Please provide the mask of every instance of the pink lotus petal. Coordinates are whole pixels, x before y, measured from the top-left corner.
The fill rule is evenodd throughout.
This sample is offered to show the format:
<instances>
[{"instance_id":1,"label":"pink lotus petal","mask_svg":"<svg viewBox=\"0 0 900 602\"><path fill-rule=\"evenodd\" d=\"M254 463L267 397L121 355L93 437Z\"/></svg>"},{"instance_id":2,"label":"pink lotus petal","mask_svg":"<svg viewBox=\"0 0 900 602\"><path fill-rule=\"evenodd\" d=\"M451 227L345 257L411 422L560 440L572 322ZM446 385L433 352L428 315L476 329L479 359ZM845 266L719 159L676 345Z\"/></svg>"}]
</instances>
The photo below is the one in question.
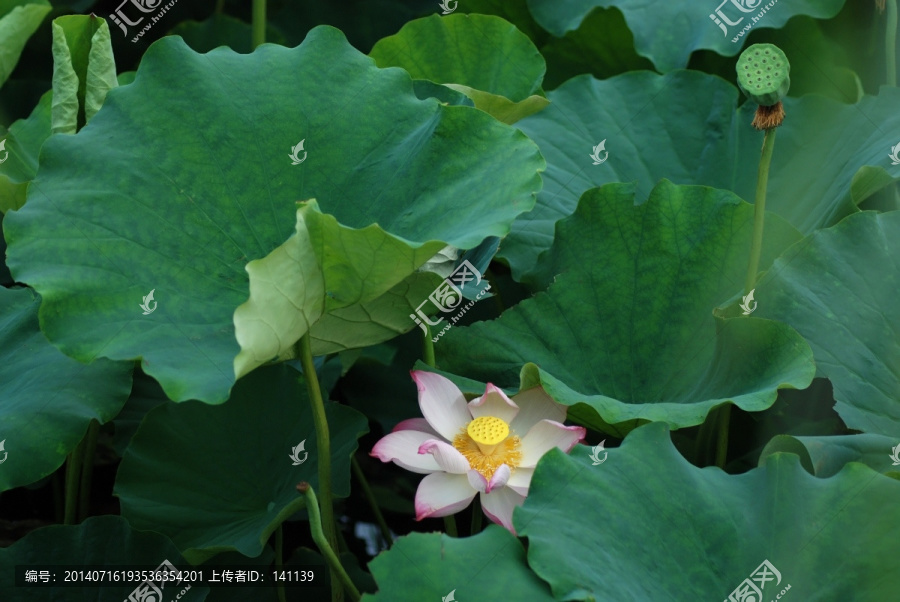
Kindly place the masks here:
<instances>
[{"instance_id":1,"label":"pink lotus petal","mask_svg":"<svg viewBox=\"0 0 900 602\"><path fill-rule=\"evenodd\" d=\"M488 482L482 474L476 470L472 469L467 472L468 480L473 489L477 490L481 494L487 492Z\"/></svg>"},{"instance_id":2,"label":"pink lotus petal","mask_svg":"<svg viewBox=\"0 0 900 602\"><path fill-rule=\"evenodd\" d=\"M499 489L505 487L511 476L511 471L508 465L502 463L495 471L486 489L485 493L489 493L496 489Z\"/></svg>"},{"instance_id":3,"label":"pink lotus petal","mask_svg":"<svg viewBox=\"0 0 900 602\"><path fill-rule=\"evenodd\" d=\"M415 497L416 520L420 520L430 517L441 517L456 513L467 507L477 493L470 485L466 475L452 474L438 472L426 476L419 485Z\"/></svg>"},{"instance_id":4,"label":"pink lotus petal","mask_svg":"<svg viewBox=\"0 0 900 602\"><path fill-rule=\"evenodd\" d=\"M486 388L486 391L484 395L469 402L468 409L474 419L483 416L491 416L499 418L510 424L519 412L519 407L499 388L489 383Z\"/></svg>"},{"instance_id":5,"label":"pink lotus petal","mask_svg":"<svg viewBox=\"0 0 900 602\"><path fill-rule=\"evenodd\" d=\"M520 495L508 487L504 487L493 491L490 493L484 493L480 494L480 499L485 515L494 522L501 525L515 535L516 533L512 521L513 511L516 506L521 506L525 500L525 496Z\"/></svg>"},{"instance_id":6,"label":"pink lotus petal","mask_svg":"<svg viewBox=\"0 0 900 602\"><path fill-rule=\"evenodd\" d=\"M542 387L538 386L520 392L513 397L513 401L519 406L520 411L510 425L511 430L520 435L526 433L541 420L547 419L563 423L566 418L568 406L556 402L546 393Z\"/></svg>"},{"instance_id":7,"label":"pink lotus petal","mask_svg":"<svg viewBox=\"0 0 900 602\"><path fill-rule=\"evenodd\" d=\"M369 454L385 462L392 461L399 466L416 473L425 474L436 472L442 470L432 455L418 455L418 448L426 441L433 438L432 434L410 430L404 430L388 434L378 441Z\"/></svg>"},{"instance_id":8,"label":"pink lotus petal","mask_svg":"<svg viewBox=\"0 0 900 602\"><path fill-rule=\"evenodd\" d=\"M403 430L411 430L429 433L435 437L439 437L439 435L424 418L412 418L401 421L392 430L392 432L397 432Z\"/></svg>"},{"instance_id":9,"label":"pink lotus petal","mask_svg":"<svg viewBox=\"0 0 900 602\"><path fill-rule=\"evenodd\" d=\"M583 427L573 426L567 427L560 423L550 420L542 420L533 426L522 439L521 446L523 456L519 466L527 468L536 466L537 462L546 452L555 447L567 452L586 436L586 431Z\"/></svg>"},{"instance_id":10,"label":"pink lotus petal","mask_svg":"<svg viewBox=\"0 0 900 602\"><path fill-rule=\"evenodd\" d=\"M534 468L526 468L518 467L512 474L507 484L508 487L517 493L524 496L527 495L530 486L530 482L534 472Z\"/></svg>"},{"instance_id":11,"label":"pink lotus petal","mask_svg":"<svg viewBox=\"0 0 900 602\"><path fill-rule=\"evenodd\" d=\"M463 474L470 470L470 464L463 455L451 445L443 441L435 439L430 439L422 443L418 449L418 454L431 454L437 463L443 471L454 474Z\"/></svg>"},{"instance_id":12,"label":"pink lotus petal","mask_svg":"<svg viewBox=\"0 0 900 602\"><path fill-rule=\"evenodd\" d=\"M446 440L451 441L471 420L466 401L461 391L448 379L438 374L422 371L412 371L411 375L417 385L419 393L419 405L424 417L435 431Z\"/></svg>"}]
</instances>

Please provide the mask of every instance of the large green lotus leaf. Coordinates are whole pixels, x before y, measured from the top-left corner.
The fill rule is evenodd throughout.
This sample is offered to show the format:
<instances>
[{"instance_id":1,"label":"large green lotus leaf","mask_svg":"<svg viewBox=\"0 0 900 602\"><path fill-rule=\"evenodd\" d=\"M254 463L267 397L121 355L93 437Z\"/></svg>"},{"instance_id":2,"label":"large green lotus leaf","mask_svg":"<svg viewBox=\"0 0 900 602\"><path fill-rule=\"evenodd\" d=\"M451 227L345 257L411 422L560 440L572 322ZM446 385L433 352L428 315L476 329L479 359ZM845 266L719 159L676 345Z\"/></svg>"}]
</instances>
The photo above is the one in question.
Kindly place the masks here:
<instances>
[{"instance_id":1,"label":"large green lotus leaf","mask_svg":"<svg viewBox=\"0 0 900 602\"><path fill-rule=\"evenodd\" d=\"M0 87L4 84L12 72L16 65L26 42L37 29L45 17L51 10L51 4L46 0L0 0L0 56Z\"/></svg>"},{"instance_id":2,"label":"large green lotus leaf","mask_svg":"<svg viewBox=\"0 0 900 602\"><path fill-rule=\"evenodd\" d=\"M655 423L633 431L619 448L610 449L603 464L593 465L588 447L578 446L567 455L554 448L539 461L524 506L513 514L517 533L528 538L528 565L550 584L557 600L636 600L645 601L749 599L728 597L767 559L781 576L764 584L762 601L772 600L790 585L784 598L812 602L880 602L893 598L900 584L900 559L895 550L900 531L900 482L885 477L860 464L850 463L836 476L823 480L807 473L793 454L776 454L768 458L764 466L740 475L730 475L715 467L697 468L684 459L671 443L666 425Z\"/></svg>"},{"instance_id":3,"label":"large green lotus leaf","mask_svg":"<svg viewBox=\"0 0 900 602\"><path fill-rule=\"evenodd\" d=\"M242 350L235 359L235 374L239 377L270 360L295 358L294 345L304 334L310 332L313 354L320 355L380 343L410 329L413 324L410 315L441 281L441 277L427 272L415 273L416 267L425 264L444 244L431 242L416 249L374 225L359 230L341 226L334 217L321 214L314 199L298 209L296 231L286 242L264 258L250 262L246 267L250 277L250 299L236 310L234 316L235 333Z\"/></svg>"},{"instance_id":4,"label":"large green lotus leaf","mask_svg":"<svg viewBox=\"0 0 900 602\"><path fill-rule=\"evenodd\" d=\"M167 403L148 412L126 451L117 475L115 494L120 498L122 513L135 528L156 530L170 537L191 563L201 562L222 551L235 550L251 558L261 553L270 535L283 521L305 507L303 499L296 491L296 484L304 480L318 486L316 435L305 385L292 367L282 364L258 369L237 383L227 404L213 405L197 402L179 404ZM367 430L365 417L353 409L330 402L326 404L332 448L331 460L334 494L340 498L349 495L350 459L357 447L357 438ZM292 449L303 441L302 463L295 466L291 458Z\"/></svg>"},{"instance_id":5,"label":"large green lotus leaf","mask_svg":"<svg viewBox=\"0 0 900 602\"><path fill-rule=\"evenodd\" d=\"M751 128L753 103L736 108L738 89L717 77L693 71L679 71L662 76L646 72L628 73L601 81L586 75L573 79L547 95L552 104L541 113L525 118L516 125L538 144L549 165L535 209L517 220L499 255L507 259L517 278L526 280L540 253L551 245L554 222L572 213L583 190L615 181L636 181L643 192L665 177L679 184L699 184L732 190L747 201L753 201L763 134ZM900 89L884 88L876 98L868 96L853 106L817 96L783 99L788 118L778 130L768 188L767 209L787 219L804 234L834 224L857 210L856 205L900 176L900 167L892 166L888 155L896 142L894 132L881 124L893 122L900 111ZM605 148L597 154L604 162L596 166L590 156L593 148L605 139ZM875 177L855 177L870 170Z\"/></svg>"},{"instance_id":6,"label":"large green lotus leaf","mask_svg":"<svg viewBox=\"0 0 900 602\"><path fill-rule=\"evenodd\" d=\"M19 565L68 565L74 567L90 565L99 569L125 565L139 565L146 571L156 570L166 560L177 569L188 570L189 566L169 538L157 533L133 529L125 519L119 516L106 515L89 518L79 525L71 526L53 525L33 531L9 547L0 549L0 566L5 567L0 573L0 588L4 602L25 602L57 600L89 600L101 602L120 602L127 599L139 584L52 588L34 587L16 587L12 567ZM193 586L177 600L191 602L204 600L209 592L208 586ZM166 601L182 593L183 587L170 583L161 588ZM63 581L64 575L57 570L56 581ZM173 570L165 566L159 570Z\"/></svg>"},{"instance_id":7,"label":"large green lotus leaf","mask_svg":"<svg viewBox=\"0 0 900 602\"><path fill-rule=\"evenodd\" d=\"M574 215L559 223L553 249L542 258L554 280L549 289L507 310L496 320L450 329L436 348L440 369L504 386L516 385L523 364L534 363L522 377L521 388L542 385L555 400L571 406L571 418L621 437L639 421L664 421L676 428L701 424L710 409L729 401L748 411L761 411L774 403L779 388L806 388L815 374L811 350L795 330L782 323L750 317L723 319L713 317L713 308L739 291L746 271L754 208L728 191L696 186L677 186L663 179L644 204L635 205L634 184L611 184L585 192ZM767 219L766 240L761 266L768 266L777 254L801 236L782 220L770 214Z\"/></svg>"},{"instance_id":8,"label":"large green lotus leaf","mask_svg":"<svg viewBox=\"0 0 900 602\"><path fill-rule=\"evenodd\" d=\"M29 289L9 289L0 287L0 419L6 459L0 466L0 492L32 483L54 472L84 436L91 419L104 423L112 419L125 404L131 385L132 364L101 359L86 365L62 354L48 342L39 329L38 316L39 296Z\"/></svg>"},{"instance_id":9,"label":"large green lotus leaf","mask_svg":"<svg viewBox=\"0 0 900 602\"><path fill-rule=\"evenodd\" d=\"M101 355L115 359L143 358L142 368L160 382L170 399L223 402L235 380L233 362L239 351L232 321L233 311L248 297L247 261L264 257L289 238L296 222L296 201L313 198L345 228L363 228L375 224L415 249L435 241L470 249L489 236L505 236L513 218L532 207L544 163L533 143L519 132L475 110L416 99L409 76L400 69L378 69L369 58L352 49L338 30L319 26L295 49L265 44L246 56L221 47L203 56L192 51L179 38L169 37L154 43L144 56L134 83L111 90L101 111L77 135L50 137L43 147L38 175L30 185L27 205L4 219L10 270L18 280L32 285L43 296L42 329L65 354L80 359ZM144 314L139 306L152 289L154 313ZM302 140L304 145L296 165L289 155Z\"/></svg>"},{"instance_id":10,"label":"large green lotus leaf","mask_svg":"<svg viewBox=\"0 0 900 602\"><path fill-rule=\"evenodd\" d=\"M475 107L488 113L503 123L511 124L546 107L549 101L533 92L538 92L546 67L543 57L528 37L505 19L489 15L457 13L445 16L433 15L407 23L397 34L380 40L369 53L380 67L396 66L404 68L416 79L423 79L450 86L473 100Z\"/></svg>"},{"instance_id":11,"label":"large green lotus leaf","mask_svg":"<svg viewBox=\"0 0 900 602\"><path fill-rule=\"evenodd\" d=\"M879 213L863 212L846 219L834 227L816 232L785 252L760 281L755 292L758 307L753 315L785 322L800 332L812 347L819 375L828 378L834 386L835 409L848 427L870 433L900 438L900 336L900 312L897 307L897 293L900 289L900 212Z\"/></svg>"},{"instance_id":12,"label":"large green lotus leaf","mask_svg":"<svg viewBox=\"0 0 900 602\"><path fill-rule=\"evenodd\" d=\"M504 97L512 101L520 101L539 91L545 68L544 59L529 38L510 23L501 18L489 15L459 13L442 16L436 14L409 22L397 34L381 39L372 49L370 55L379 67L401 66L415 79L424 79L442 84L453 83Z\"/></svg>"},{"instance_id":13,"label":"large green lotus leaf","mask_svg":"<svg viewBox=\"0 0 900 602\"><path fill-rule=\"evenodd\" d=\"M879 472L886 473L894 471L900 472L900 463L895 464L892 458L893 447L900 443L894 438L881 435L863 434L834 436L801 436L779 435L770 440L760 453L759 464L763 466L767 457L780 452L794 453L800 457L801 463L808 472L822 478L830 477L840 472L848 462L860 462Z\"/></svg>"},{"instance_id":14,"label":"large green lotus leaf","mask_svg":"<svg viewBox=\"0 0 900 602\"><path fill-rule=\"evenodd\" d=\"M439 533L414 533L397 539L391 549L380 554L368 564L379 588L375 595L363 595L362 602L373 601L420 602L424 600L524 600L537 602L553 600L548 587L529 568L525 561L525 551L520 542L504 528L492 524L479 534L465 538L455 538Z\"/></svg>"},{"instance_id":15,"label":"large green lotus leaf","mask_svg":"<svg viewBox=\"0 0 900 602\"><path fill-rule=\"evenodd\" d=\"M182 21L169 31L167 35L176 35L182 37L191 48L198 52L207 52L225 44L240 53L252 53L252 29L250 24L246 22L226 14L215 13L207 19L201 22L190 20ZM270 43L284 44L285 38L275 29L268 25L266 32L266 41Z\"/></svg>"},{"instance_id":16,"label":"large green lotus leaf","mask_svg":"<svg viewBox=\"0 0 900 602\"><path fill-rule=\"evenodd\" d=\"M585 18L593 9L615 7L623 13L626 22L633 33L637 52L651 60L660 72L686 67L692 52L699 49L710 49L726 56L737 55L742 49L747 36L737 37L746 28L780 28L794 15L807 15L819 18L830 18L836 15L844 5L845 0L782 0L763 13L768 5L765 0L677 0L650 3L646 0L528 0L528 5L536 21L554 35L561 37L568 31L577 30ZM753 18L759 18L754 25Z\"/></svg>"}]
</instances>

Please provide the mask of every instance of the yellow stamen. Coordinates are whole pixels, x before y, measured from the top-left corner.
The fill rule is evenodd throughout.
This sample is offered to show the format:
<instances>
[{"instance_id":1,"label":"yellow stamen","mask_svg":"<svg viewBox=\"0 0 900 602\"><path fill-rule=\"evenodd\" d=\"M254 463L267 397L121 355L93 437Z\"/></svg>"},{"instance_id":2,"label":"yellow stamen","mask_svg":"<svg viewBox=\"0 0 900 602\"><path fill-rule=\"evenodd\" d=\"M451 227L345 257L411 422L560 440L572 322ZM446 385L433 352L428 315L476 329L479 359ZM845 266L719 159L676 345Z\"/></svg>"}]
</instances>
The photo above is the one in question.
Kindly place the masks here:
<instances>
[{"instance_id":1,"label":"yellow stamen","mask_svg":"<svg viewBox=\"0 0 900 602\"><path fill-rule=\"evenodd\" d=\"M518 436L510 433L509 425L498 417L482 416L470 422L464 430L454 438L453 445L468 461L472 469L476 470L489 481L498 467L505 463L512 471L518 466L522 458L522 454L520 450L521 442Z\"/></svg>"}]
</instances>

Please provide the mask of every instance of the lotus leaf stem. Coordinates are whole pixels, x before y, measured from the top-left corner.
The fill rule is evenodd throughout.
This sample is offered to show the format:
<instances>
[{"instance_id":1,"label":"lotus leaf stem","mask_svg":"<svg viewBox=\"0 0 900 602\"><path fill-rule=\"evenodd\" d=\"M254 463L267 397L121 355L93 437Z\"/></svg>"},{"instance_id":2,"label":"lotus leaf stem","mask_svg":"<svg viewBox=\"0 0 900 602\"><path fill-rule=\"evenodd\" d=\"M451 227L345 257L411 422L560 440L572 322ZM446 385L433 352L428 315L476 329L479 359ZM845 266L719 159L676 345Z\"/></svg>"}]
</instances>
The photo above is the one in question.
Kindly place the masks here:
<instances>
[{"instance_id":1,"label":"lotus leaf stem","mask_svg":"<svg viewBox=\"0 0 900 602\"><path fill-rule=\"evenodd\" d=\"M358 590L344 569L323 531L321 518L316 494L309 483L303 482L297 485L297 490L305 496L310 526L313 538L323 556L330 567L333 575L337 575L339 579L339 584L343 586L353 602L359 601L361 596Z\"/></svg>"},{"instance_id":2,"label":"lotus leaf stem","mask_svg":"<svg viewBox=\"0 0 900 602\"><path fill-rule=\"evenodd\" d=\"M731 404L726 404L719 409L717 436L716 459L716 466L724 470L727 459Z\"/></svg>"},{"instance_id":3,"label":"lotus leaf stem","mask_svg":"<svg viewBox=\"0 0 900 602\"><path fill-rule=\"evenodd\" d=\"M322 504L321 511L325 535L332 548L337 548L332 495L330 434L324 404L314 364L311 348L310 335L308 331L299 341L299 353L304 376L307 386L315 426L318 457L317 465ZM332 599L336 602L340 599L341 593L337 583L338 576L332 571Z\"/></svg>"},{"instance_id":4,"label":"lotus leaf stem","mask_svg":"<svg viewBox=\"0 0 900 602\"><path fill-rule=\"evenodd\" d=\"M424 328L423 353L423 360L429 367L435 367L436 364L434 346L430 325L424 322L422 324Z\"/></svg>"},{"instance_id":5,"label":"lotus leaf stem","mask_svg":"<svg viewBox=\"0 0 900 602\"><path fill-rule=\"evenodd\" d=\"M887 12L886 17L886 30L885 47L886 69L886 84L893 87L897 86L897 68L896 64L898 17L898 11L897 0L887 0L886 5Z\"/></svg>"},{"instance_id":6,"label":"lotus leaf stem","mask_svg":"<svg viewBox=\"0 0 900 602\"><path fill-rule=\"evenodd\" d=\"M389 548L393 543L391 532L378 505L377 501L355 456L351 460L351 464L353 472L360 484L365 498L371 507L377 523L379 527L382 535Z\"/></svg>"},{"instance_id":7,"label":"lotus leaf stem","mask_svg":"<svg viewBox=\"0 0 900 602\"><path fill-rule=\"evenodd\" d=\"M73 451L69 454L66 466L65 481L65 498L64 521L64 525L75 525L78 513L77 509L79 497L79 486L86 442L86 436L78 443Z\"/></svg>"},{"instance_id":8,"label":"lotus leaf stem","mask_svg":"<svg viewBox=\"0 0 900 602\"><path fill-rule=\"evenodd\" d=\"M279 524L275 533L275 562L276 570L280 572L283 570L283 525ZM286 596L283 582L279 581L277 589L277 593L279 602L286 602Z\"/></svg>"},{"instance_id":9,"label":"lotus leaf stem","mask_svg":"<svg viewBox=\"0 0 900 602\"><path fill-rule=\"evenodd\" d=\"M266 0L253 0L252 5L252 41L251 45L253 50L265 42L266 26Z\"/></svg>"},{"instance_id":10,"label":"lotus leaf stem","mask_svg":"<svg viewBox=\"0 0 900 602\"><path fill-rule=\"evenodd\" d=\"M479 498L477 496L472 506L472 512L473 512L471 521L470 536L474 536L481 532L482 528L482 515L483 513Z\"/></svg>"},{"instance_id":11,"label":"lotus leaf stem","mask_svg":"<svg viewBox=\"0 0 900 602\"><path fill-rule=\"evenodd\" d=\"M92 419L89 426L85 439L85 445L80 478L80 497L78 513L78 521L81 522L87 518L90 508L90 498L93 472L94 460L100 424L96 419Z\"/></svg>"},{"instance_id":12,"label":"lotus leaf stem","mask_svg":"<svg viewBox=\"0 0 900 602\"><path fill-rule=\"evenodd\" d=\"M423 354L423 361L429 366L435 368L435 362L434 345L432 340L430 327L427 323L423 322L424 329ZM458 533L454 516L451 515L443 517L446 534L452 537L457 537Z\"/></svg>"}]
</instances>

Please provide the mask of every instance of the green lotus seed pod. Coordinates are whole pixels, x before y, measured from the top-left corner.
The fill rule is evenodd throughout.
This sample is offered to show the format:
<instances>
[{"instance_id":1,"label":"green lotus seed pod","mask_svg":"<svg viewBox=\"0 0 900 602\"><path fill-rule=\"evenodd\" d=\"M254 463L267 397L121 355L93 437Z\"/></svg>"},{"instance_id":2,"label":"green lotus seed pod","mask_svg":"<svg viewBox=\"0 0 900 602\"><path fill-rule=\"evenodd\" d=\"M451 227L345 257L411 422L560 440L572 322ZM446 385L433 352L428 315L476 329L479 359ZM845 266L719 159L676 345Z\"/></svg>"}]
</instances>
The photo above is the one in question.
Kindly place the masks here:
<instances>
[{"instance_id":1,"label":"green lotus seed pod","mask_svg":"<svg viewBox=\"0 0 900 602\"><path fill-rule=\"evenodd\" d=\"M777 46L770 44L754 44L743 51L736 65L739 86L748 97L761 106L772 106L782 100L787 94L790 84L789 72L790 65L785 54Z\"/></svg>"}]
</instances>

